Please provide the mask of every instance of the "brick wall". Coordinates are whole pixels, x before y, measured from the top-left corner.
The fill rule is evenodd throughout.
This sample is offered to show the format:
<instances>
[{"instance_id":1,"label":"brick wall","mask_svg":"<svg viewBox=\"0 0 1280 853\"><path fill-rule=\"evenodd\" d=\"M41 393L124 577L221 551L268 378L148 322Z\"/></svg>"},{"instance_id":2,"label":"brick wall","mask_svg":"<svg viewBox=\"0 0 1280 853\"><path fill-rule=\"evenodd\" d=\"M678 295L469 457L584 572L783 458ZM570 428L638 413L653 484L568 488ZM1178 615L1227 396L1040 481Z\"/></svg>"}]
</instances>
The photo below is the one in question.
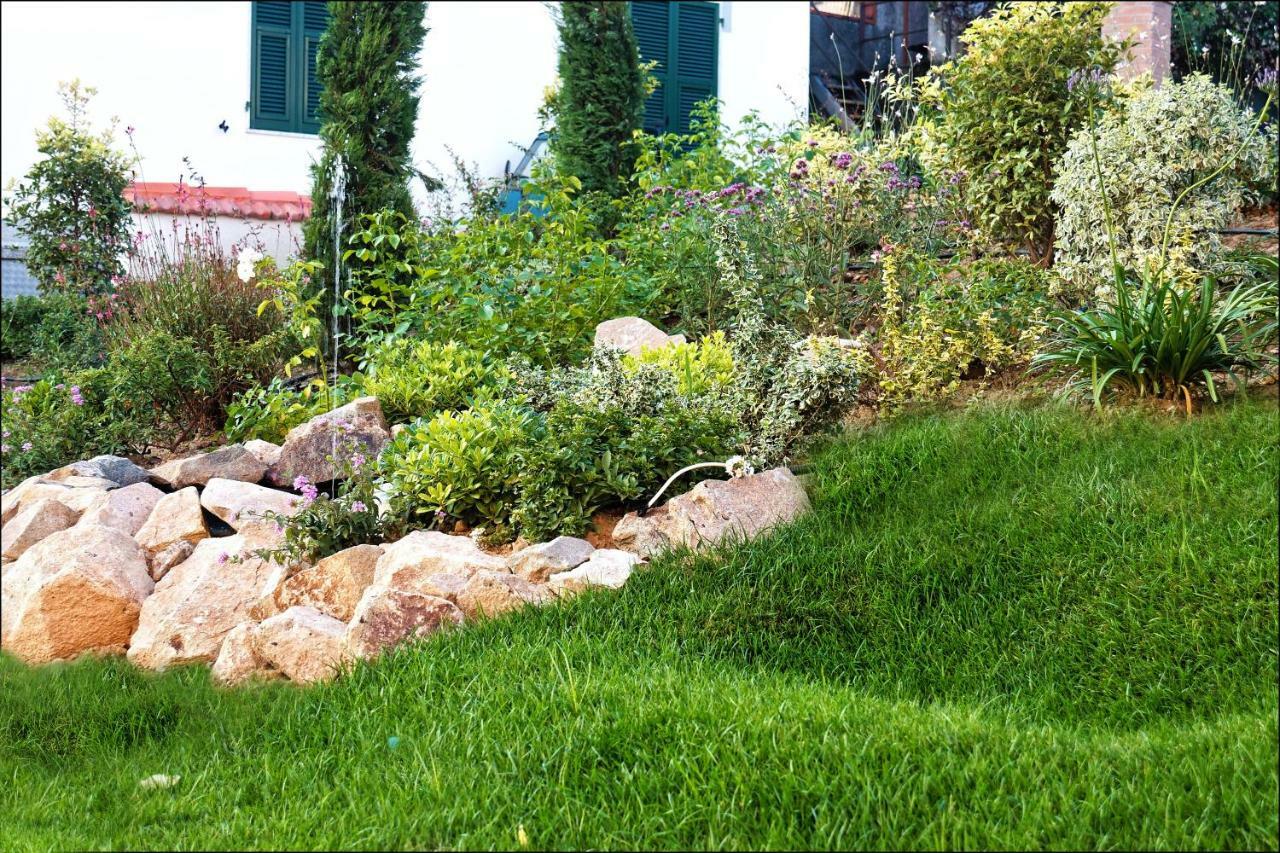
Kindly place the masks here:
<instances>
[{"instance_id":1,"label":"brick wall","mask_svg":"<svg viewBox=\"0 0 1280 853\"><path fill-rule=\"evenodd\" d=\"M1117 71L1121 77L1130 78L1149 71L1157 84L1169 75L1172 34L1171 29L1172 3L1162 0L1134 2L1116 2L1103 24L1103 35L1118 40L1128 37L1134 40L1128 59Z\"/></svg>"}]
</instances>

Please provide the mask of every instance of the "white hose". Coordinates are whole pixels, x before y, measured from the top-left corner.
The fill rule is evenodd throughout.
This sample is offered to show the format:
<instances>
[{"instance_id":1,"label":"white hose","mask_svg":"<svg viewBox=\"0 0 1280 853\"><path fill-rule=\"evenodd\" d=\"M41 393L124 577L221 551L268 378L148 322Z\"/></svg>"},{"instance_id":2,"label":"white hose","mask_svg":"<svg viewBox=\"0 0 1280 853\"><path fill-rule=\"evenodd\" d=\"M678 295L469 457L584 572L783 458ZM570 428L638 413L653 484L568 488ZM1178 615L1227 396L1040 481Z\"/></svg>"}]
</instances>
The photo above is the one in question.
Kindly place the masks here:
<instances>
[{"instance_id":1,"label":"white hose","mask_svg":"<svg viewBox=\"0 0 1280 853\"><path fill-rule=\"evenodd\" d=\"M702 468L721 468L732 477L736 477L752 473L752 469L741 456L734 456L724 462L705 462L690 464L671 475L646 506L645 511L651 509L657 501L671 484L682 475L690 471Z\"/></svg>"}]
</instances>

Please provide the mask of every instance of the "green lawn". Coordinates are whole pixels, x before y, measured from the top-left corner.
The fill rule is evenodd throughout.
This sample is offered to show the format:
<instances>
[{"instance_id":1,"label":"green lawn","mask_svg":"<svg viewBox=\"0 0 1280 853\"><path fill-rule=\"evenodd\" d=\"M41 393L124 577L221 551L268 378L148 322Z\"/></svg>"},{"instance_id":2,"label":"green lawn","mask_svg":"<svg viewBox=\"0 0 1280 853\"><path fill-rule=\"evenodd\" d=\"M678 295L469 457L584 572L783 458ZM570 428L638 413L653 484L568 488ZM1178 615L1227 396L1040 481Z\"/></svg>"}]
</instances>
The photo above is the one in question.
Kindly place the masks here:
<instances>
[{"instance_id":1,"label":"green lawn","mask_svg":"<svg viewBox=\"0 0 1280 853\"><path fill-rule=\"evenodd\" d=\"M1278 843L1277 527L1280 427L1274 399L1229 405L1189 421L1126 413L1104 417L1059 409L980 408L963 414L912 417L832 445L814 461L814 515L774 537L717 557L656 563L619 593L595 593L399 651L332 685L304 690L274 686L227 692L213 688L203 667L150 677L119 661L78 663L35 672L0 661L0 825L4 848L476 848L516 846L521 825L531 847L756 848L1276 848ZM182 775L173 789L144 791L136 783L153 772Z\"/></svg>"}]
</instances>

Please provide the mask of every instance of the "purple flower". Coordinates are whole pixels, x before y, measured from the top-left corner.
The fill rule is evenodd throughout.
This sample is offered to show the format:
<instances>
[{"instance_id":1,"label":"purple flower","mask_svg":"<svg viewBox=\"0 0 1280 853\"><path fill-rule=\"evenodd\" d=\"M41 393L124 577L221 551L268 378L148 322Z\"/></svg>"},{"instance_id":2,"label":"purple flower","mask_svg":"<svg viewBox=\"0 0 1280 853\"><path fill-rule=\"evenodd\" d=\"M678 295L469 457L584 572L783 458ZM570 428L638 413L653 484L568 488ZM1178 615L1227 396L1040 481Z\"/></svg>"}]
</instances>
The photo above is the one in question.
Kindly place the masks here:
<instances>
[{"instance_id":1,"label":"purple flower","mask_svg":"<svg viewBox=\"0 0 1280 853\"><path fill-rule=\"evenodd\" d=\"M362 513L366 512L367 508L366 504L364 502L357 500L352 504L351 508L353 512L358 513Z\"/></svg>"},{"instance_id":2,"label":"purple flower","mask_svg":"<svg viewBox=\"0 0 1280 853\"><path fill-rule=\"evenodd\" d=\"M317 488L313 485L308 484L301 491L302 497L305 505L309 505L317 499L319 493Z\"/></svg>"},{"instance_id":3,"label":"purple flower","mask_svg":"<svg viewBox=\"0 0 1280 853\"><path fill-rule=\"evenodd\" d=\"M6 444L0 444L0 454L4 453L8 453L10 449L10 445Z\"/></svg>"},{"instance_id":4,"label":"purple flower","mask_svg":"<svg viewBox=\"0 0 1280 853\"><path fill-rule=\"evenodd\" d=\"M85 404L81 394L79 386L71 386L70 391L70 397L72 402L77 406L82 406Z\"/></svg>"},{"instance_id":5,"label":"purple flower","mask_svg":"<svg viewBox=\"0 0 1280 853\"><path fill-rule=\"evenodd\" d=\"M299 475L295 477L292 485L295 490L300 491L307 487L309 484L308 478L304 475Z\"/></svg>"},{"instance_id":6,"label":"purple flower","mask_svg":"<svg viewBox=\"0 0 1280 853\"><path fill-rule=\"evenodd\" d=\"M220 553L216 559L216 561L219 565L223 565L227 563L229 559L229 554L225 551Z\"/></svg>"},{"instance_id":7,"label":"purple flower","mask_svg":"<svg viewBox=\"0 0 1280 853\"><path fill-rule=\"evenodd\" d=\"M746 211L746 209L741 207L735 207L728 210L727 214L731 216L739 216L743 215Z\"/></svg>"},{"instance_id":8,"label":"purple flower","mask_svg":"<svg viewBox=\"0 0 1280 853\"><path fill-rule=\"evenodd\" d=\"M366 457L361 453L355 453L352 457L351 461L353 468L359 468L365 465L366 461Z\"/></svg>"},{"instance_id":9,"label":"purple flower","mask_svg":"<svg viewBox=\"0 0 1280 853\"><path fill-rule=\"evenodd\" d=\"M891 173L896 175L899 171L899 168L895 162L891 161L885 161L878 167L880 171Z\"/></svg>"},{"instance_id":10,"label":"purple flower","mask_svg":"<svg viewBox=\"0 0 1280 853\"><path fill-rule=\"evenodd\" d=\"M841 170L846 169L851 165L853 156L850 152L841 152L831 156L831 162L834 167Z\"/></svg>"},{"instance_id":11,"label":"purple flower","mask_svg":"<svg viewBox=\"0 0 1280 853\"><path fill-rule=\"evenodd\" d=\"M22 443L22 450L27 453L33 449L33 445L30 441Z\"/></svg>"}]
</instances>

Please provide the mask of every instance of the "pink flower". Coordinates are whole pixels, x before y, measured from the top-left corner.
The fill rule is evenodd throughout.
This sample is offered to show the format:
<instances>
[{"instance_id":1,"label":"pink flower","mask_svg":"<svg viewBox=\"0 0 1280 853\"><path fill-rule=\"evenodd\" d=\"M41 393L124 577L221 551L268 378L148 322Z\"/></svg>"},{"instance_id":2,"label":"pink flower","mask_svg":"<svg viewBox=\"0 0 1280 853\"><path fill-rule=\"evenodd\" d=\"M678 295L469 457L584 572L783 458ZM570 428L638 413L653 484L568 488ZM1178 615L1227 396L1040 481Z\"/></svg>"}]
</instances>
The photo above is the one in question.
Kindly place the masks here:
<instances>
[{"instance_id":1,"label":"pink flower","mask_svg":"<svg viewBox=\"0 0 1280 853\"><path fill-rule=\"evenodd\" d=\"M353 467L358 468L362 467L366 462L365 456L361 453L355 453L351 460Z\"/></svg>"},{"instance_id":2,"label":"pink flower","mask_svg":"<svg viewBox=\"0 0 1280 853\"><path fill-rule=\"evenodd\" d=\"M353 512L359 513L363 513L368 509L365 503L361 501L355 501L351 508Z\"/></svg>"},{"instance_id":3,"label":"pink flower","mask_svg":"<svg viewBox=\"0 0 1280 853\"><path fill-rule=\"evenodd\" d=\"M27 453L33 449L33 445L30 441L22 443L22 450Z\"/></svg>"},{"instance_id":4,"label":"pink flower","mask_svg":"<svg viewBox=\"0 0 1280 853\"><path fill-rule=\"evenodd\" d=\"M83 406L84 402L79 386L71 386L70 393L71 401L77 406Z\"/></svg>"},{"instance_id":5,"label":"pink flower","mask_svg":"<svg viewBox=\"0 0 1280 853\"><path fill-rule=\"evenodd\" d=\"M221 552L217 557L216 561L219 565L223 565L227 563L229 559L229 554L226 552Z\"/></svg>"}]
</instances>

